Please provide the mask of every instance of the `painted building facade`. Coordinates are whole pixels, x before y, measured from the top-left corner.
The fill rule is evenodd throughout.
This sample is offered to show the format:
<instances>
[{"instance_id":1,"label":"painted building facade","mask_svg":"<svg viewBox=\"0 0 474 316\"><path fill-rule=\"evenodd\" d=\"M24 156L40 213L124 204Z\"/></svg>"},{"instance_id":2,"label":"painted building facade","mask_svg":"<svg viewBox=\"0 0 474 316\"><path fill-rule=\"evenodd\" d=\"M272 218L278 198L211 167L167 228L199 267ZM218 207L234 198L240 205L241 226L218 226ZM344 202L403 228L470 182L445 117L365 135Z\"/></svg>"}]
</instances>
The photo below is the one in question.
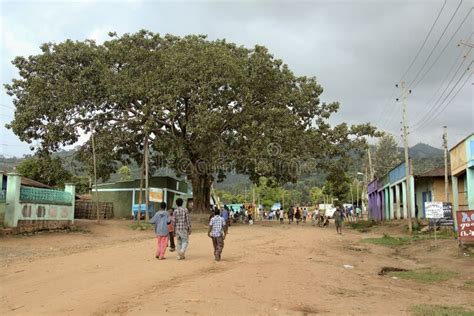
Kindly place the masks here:
<instances>
[{"instance_id":1,"label":"painted building facade","mask_svg":"<svg viewBox=\"0 0 474 316\"><path fill-rule=\"evenodd\" d=\"M448 169L448 200L446 201L445 194L445 167L436 168L424 173L415 176L415 199L416 207L415 212L417 209L419 213L418 217L425 218L425 202L444 202L448 202L452 203L452 188L450 178L450 173Z\"/></svg>"},{"instance_id":2,"label":"painted building facade","mask_svg":"<svg viewBox=\"0 0 474 316\"><path fill-rule=\"evenodd\" d=\"M119 218L129 218L132 214L132 208L134 207L138 208L138 204L140 192L140 179L134 180L100 184L97 186L98 190L99 200L102 202L113 202L114 217ZM188 196L188 191L189 187L188 183L184 180L169 176L157 176L149 178L149 182L150 192L156 191L161 192L160 195L167 205L172 206L178 197L184 197ZM158 202L151 202L150 207L156 211L159 207ZM145 198L144 191L142 194L142 210L144 210ZM92 196L94 199L95 193L95 186L92 190Z\"/></svg>"},{"instance_id":3,"label":"painted building facade","mask_svg":"<svg viewBox=\"0 0 474 316\"><path fill-rule=\"evenodd\" d=\"M405 174L405 163L402 163L381 178L373 181L368 184L368 199L369 217L375 220L383 220L407 218L408 205L407 192L407 180ZM410 183L410 203L414 218L415 202L414 177L411 175L409 179Z\"/></svg>"},{"instance_id":4,"label":"painted building facade","mask_svg":"<svg viewBox=\"0 0 474 316\"><path fill-rule=\"evenodd\" d=\"M462 210L474 210L474 132L456 145L450 150L451 171L452 177L453 199L453 211L456 212Z\"/></svg>"}]
</instances>

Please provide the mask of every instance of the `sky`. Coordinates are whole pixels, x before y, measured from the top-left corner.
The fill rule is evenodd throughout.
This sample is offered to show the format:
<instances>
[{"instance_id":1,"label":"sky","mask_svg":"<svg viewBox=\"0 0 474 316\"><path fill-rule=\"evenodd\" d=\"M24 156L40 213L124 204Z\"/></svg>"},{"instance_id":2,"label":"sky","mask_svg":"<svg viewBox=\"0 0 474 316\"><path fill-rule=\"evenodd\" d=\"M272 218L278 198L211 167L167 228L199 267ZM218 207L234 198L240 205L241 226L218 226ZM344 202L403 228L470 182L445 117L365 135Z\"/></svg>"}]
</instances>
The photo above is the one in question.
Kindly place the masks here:
<instances>
[{"instance_id":1,"label":"sky","mask_svg":"<svg viewBox=\"0 0 474 316\"><path fill-rule=\"evenodd\" d=\"M274 56L283 60L298 75L315 76L324 89L321 100L325 102L339 101L342 109L330 120L334 124L345 122L352 124L370 122L382 130L392 133L401 146L402 92L395 85L403 78L411 90L406 99L410 147L420 142L441 148L443 127L448 126L448 144L450 148L474 131L474 117L472 67L468 70L474 55L466 45L458 45L461 40L472 44L473 17L471 0L395 1L357 1L136 1L132 0L112 1L0 1L0 81L2 85L19 76L11 63L15 56L26 56L40 53L39 45L46 42L59 42L69 39L78 40L93 39L100 43L107 39L107 32L132 33L144 28L162 34L184 35L189 34L207 34L210 39L225 39L250 48L257 44L266 46ZM8 157L31 154L30 145L20 141L5 125L13 119L14 111L12 100L2 87L0 93L0 154ZM439 13L439 17L417 58L417 54Z\"/></svg>"}]
</instances>

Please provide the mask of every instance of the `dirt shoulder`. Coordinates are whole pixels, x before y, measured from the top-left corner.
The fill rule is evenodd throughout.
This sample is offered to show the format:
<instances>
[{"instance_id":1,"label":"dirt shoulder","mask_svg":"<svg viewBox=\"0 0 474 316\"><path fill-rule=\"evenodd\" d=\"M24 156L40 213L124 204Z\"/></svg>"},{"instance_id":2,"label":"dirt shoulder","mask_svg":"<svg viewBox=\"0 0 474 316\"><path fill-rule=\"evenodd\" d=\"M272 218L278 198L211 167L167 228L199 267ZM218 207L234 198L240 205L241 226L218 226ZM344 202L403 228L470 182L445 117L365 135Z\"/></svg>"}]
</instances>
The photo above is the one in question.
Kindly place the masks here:
<instances>
[{"instance_id":1,"label":"dirt shoulder","mask_svg":"<svg viewBox=\"0 0 474 316\"><path fill-rule=\"evenodd\" d=\"M119 221L112 221L100 226L92 225L82 233L45 234L31 237L14 237L0 240L1 261L0 284L0 315L19 315L58 314L76 315L155 314L216 314L230 315L345 314L397 315L410 314L412 306L422 304L435 304L452 305L468 308L472 300L472 290L463 286L474 274L474 259L458 256L456 242L452 240L440 240L435 248L426 240L399 247L388 247L360 242L365 237L382 236L379 230L367 233L345 230L342 236L336 235L334 227L327 229L299 225L260 225L231 227L221 262L213 262L211 242L204 232L192 233L186 260L178 261L168 251L167 260L159 261L154 258L155 242L151 231L134 231ZM455 276L442 282L426 283L377 275L383 265L411 269L432 268L454 272Z\"/></svg>"}]
</instances>

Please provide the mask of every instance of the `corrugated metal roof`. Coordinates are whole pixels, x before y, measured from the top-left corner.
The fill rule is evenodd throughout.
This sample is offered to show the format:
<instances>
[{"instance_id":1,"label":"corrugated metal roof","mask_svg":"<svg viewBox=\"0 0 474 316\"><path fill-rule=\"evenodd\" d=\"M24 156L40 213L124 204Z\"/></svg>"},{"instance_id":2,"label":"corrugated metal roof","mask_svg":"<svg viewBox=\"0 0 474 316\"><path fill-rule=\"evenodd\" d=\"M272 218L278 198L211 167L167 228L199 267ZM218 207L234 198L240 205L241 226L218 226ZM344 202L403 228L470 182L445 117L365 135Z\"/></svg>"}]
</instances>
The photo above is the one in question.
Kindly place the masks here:
<instances>
[{"instance_id":1,"label":"corrugated metal roof","mask_svg":"<svg viewBox=\"0 0 474 316\"><path fill-rule=\"evenodd\" d=\"M436 168L421 174L415 176L417 177L444 177L445 175L445 168L443 167L438 167L440 168ZM452 175L451 174L450 168L448 168L448 176Z\"/></svg>"},{"instance_id":2,"label":"corrugated metal roof","mask_svg":"<svg viewBox=\"0 0 474 316\"><path fill-rule=\"evenodd\" d=\"M47 189L51 189L53 188L47 185L31 179L25 177L21 177L21 185L32 187L43 188Z\"/></svg>"}]
</instances>

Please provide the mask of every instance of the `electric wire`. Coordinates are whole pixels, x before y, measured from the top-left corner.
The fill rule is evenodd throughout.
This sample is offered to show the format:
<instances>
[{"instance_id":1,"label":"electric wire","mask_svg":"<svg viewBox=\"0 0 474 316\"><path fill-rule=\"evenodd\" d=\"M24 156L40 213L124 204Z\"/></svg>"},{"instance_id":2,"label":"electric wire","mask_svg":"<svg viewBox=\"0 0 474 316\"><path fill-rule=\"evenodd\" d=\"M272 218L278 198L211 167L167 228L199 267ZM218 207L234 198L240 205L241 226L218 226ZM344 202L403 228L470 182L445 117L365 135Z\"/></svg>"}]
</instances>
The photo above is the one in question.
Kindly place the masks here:
<instances>
[{"instance_id":1,"label":"electric wire","mask_svg":"<svg viewBox=\"0 0 474 316\"><path fill-rule=\"evenodd\" d=\"M445 7L447 3L447 0L445 0L438 14L425 38L423 42L412 61L400 79L399 82L401 82L411 69L427 42L427 41L431 34Z\"/></svg>"},{"instance_id":2,"label":"electric wire","mask_svg":"<svg viewBox=\"0 0 474 316\"><path fill-rule=\"evenodd\" d=\"M453 100L462 89L467 82L471 76L472 75L468 75L465 80L461 86L455 93L453 97L446 104L445 102L454 90L459 84L466 73L470 70L470 66L471 66L473 62L472 60L468 67L459 78L450 91L432 113L436 114L432 114L430 118L416 128L415 131L418 130L422 129L428 126L430 122L431 122L439 116L447 107ZM439 113L435 113L437 110L438 112ZM441 111L438 111L440 109L441 107Z\"/></svg>"},{"instance_id":3,"label":"electric wire","mask_svg":"<svg viewBox=\"0 0 474 316\"><path fill-rule=\"evenodd\" d=\"M464 59L460 64L456 71L453 75L451 79L436 101L427 113L417 122L412 126L414 127L418 127L424 124L425 121L430 119L430 117L434 111L436 111L438 105L443 96L448 89L449 88L463 66L466 59ZM451 92L454 88L454 85L451 90ZM444 100L440 103L442 104L445 100Z\"/></svg>"},{"instance_id":4,"label":"electric wire","mask_svg":"<svg viewBox=\"0 0 474 316\"><path fill-rule=\"evenodd\" d=\"M433 121L441 115L452 102L470 79L472 75L472 73L467 76L466 75L466 79L453 96L441 109L432 119L422 126L421 126L414 130L421 130L429 126L430 126L429 122Z\"/></svg>"},{"instance_id":5,"label":"electric wire","mask_svg":"<svg viewBox=\"0 0 474 316\"><path fill-rule=\"evenodd\" d=\"M464 24L471 13L473 9L472 6L471 8L457 28L441 51L438 55L437 57L429 67L424 73L420 79L413 85L412 89L416 88L421 81L423 81L426 76L431 70L441 57L443 55L447 48L461 28Z\"/></svg>"},{"instance_id":6,"label":"electric wire","mask_svg":"<svg viewBox=\"0 0 474 316\"><path fill-rule=\"evenodd\" d=\"M457 13L463 1L464 0L460 0L460 1L457 7L443 30L436 43L431 50L428 56L422 66L419 70L415 76L415 77L410 83L407 88L411 88L414 82L416 82L416 81L428 62L431 57L441 41Z\"/></svg>"}]
</instances>

